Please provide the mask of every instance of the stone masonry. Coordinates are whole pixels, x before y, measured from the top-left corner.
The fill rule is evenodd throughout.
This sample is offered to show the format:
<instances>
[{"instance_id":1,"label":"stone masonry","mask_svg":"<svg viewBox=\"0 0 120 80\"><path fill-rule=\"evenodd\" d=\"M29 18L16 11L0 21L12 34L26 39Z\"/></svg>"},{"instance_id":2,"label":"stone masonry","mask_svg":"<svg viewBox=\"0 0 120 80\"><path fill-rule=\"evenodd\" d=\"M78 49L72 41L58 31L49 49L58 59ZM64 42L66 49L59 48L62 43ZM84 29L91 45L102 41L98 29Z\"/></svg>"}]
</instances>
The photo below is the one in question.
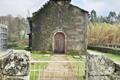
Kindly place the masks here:
<instances>
[{"instance_id":1,"label":"stone masonry","mask_svg":"<svg viewBox=\"0 0 120 80\"><path fill-rule=\"evenodd\" d=\"M120 64L118 64L107 58L102 56L94 55L89 55L87 56L86 69L86 80L120 80Z\"/></svg>"},{"instance_id":2,"label":"stone masonry","mask_svg":"<svg viewBox=\"0 0 120 80\"><path fill-rule=\"evenodd\" d=\"M30 53L26 51L13 51L15 50L11 51L5 55L1 57L0 62L0 80L27 80L27 79L29 72L30 58Z\"/></svg>"},{"instance_id":3,"label":"stone masonry","mask_svg":"<svg viewBox=\"0 0 120 80\"><path fill-rule=\"evenodd\" d=\"M88 16L88 12L78 7L71 4L70 3L71 0L49 0L42 8L37 11L38 12L33 13L33 15L30 19L29 17L30 29L31 30L29 36L30 46L32 49L33 50L47 50L54 51L54 36L57 32L61 32L64 33L65 37L65 51L75 50L80 52L81 53L85 53L87 48L87 30Z\"/></svg>"}]
</instances>

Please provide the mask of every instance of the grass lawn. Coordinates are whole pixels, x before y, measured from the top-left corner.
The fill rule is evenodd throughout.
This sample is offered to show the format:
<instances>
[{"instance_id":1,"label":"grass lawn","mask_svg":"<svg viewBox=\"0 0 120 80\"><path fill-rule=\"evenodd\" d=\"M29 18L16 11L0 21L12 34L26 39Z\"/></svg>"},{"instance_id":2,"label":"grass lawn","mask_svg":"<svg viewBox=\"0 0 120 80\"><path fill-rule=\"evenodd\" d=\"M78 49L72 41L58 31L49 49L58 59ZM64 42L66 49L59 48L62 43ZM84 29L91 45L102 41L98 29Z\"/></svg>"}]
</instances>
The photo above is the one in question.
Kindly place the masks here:
<instances>
[{"instance_id":1,"label":"grass lawn","mask_svg":"<svg viewBox=\"0 0 120 80\"><path fill-rule=\"evenodd\" d=\"M78 77L79 77L80 80L84 80L85 72L85 63L83 59L84 58L78 57L80 56L73 54L75 55L70 54L65 56L68 57L66 58L70 61L78 61L80 62L71 63L71 66L73 70L71 71L74 71L75 76ZM47 65L49 63L39 63L31 65L31 70L34 70L35 68L35 71L32 71L30 76L30 80L37 80L39 78L42 72L43 69L44 71L44 69ZM32 59L35 60L45 61L46 60L47 61L51 59L49 58L53 55L49 55L52 53L47 52L43 52L33 51L31 55L32 55ZM39 70L40 68L41 70L42 71ZM38 75L39 73L40 75Z\"/></svg>"},{"instance_id":2,"label":"grass lawn","mask_svg":"<svg viewBox=\"0 0 120 80\"><path fill-rule=\"evenodd\" d=\"M28 45L21 43L13 42L9 42L8 44L8 48L18 50L22 50L26 49L26 48Z\"/></svg>"},{"instance_id":3,"label":"grass lawn","mask_svg":"<svg viewBox=\"0 0 120 80\"><path fill-rule=\"evenodd\" d=\"M110 53L104 53L99 51L93 50L89 50L92 51L97 54L101 54L106 57L118 63L120 63L120 54Z\"/></svg>"},{"instance_id":4,"label":"grass lawn","mask_svg":"<svg viewBox=\"0 0 120 80\"><path fill-rule=\"evenodd\" d=\"M86 80L84 78L85 77L85 60L82 57L79 57L79 55L77 54L72 53L72 54L68 55L65 56L68 58L69 61L78 61L78 62L73 62L73 63L71 63L72 68L76 77L78 77L80 80ZM73 55L72 55L73 54Z\"/></svg>"},{"instance_id":5,"label":"grass lawn","mask_svg":"<svg viewBox=\"0 0 120 80\"><path fill-rule=\"evenodd\" d=\"M33 60L42 61L48 61L49 60L51 55L52 55L52 53L47 51L32 51L32 54L31 55Z\"/></svg>"},{"instance_id":6,"label":"grass lawn","mask_svg":"<svg viewBox=\"0 0 120 80\"><path fill-rule=\"evenodd\" d=\"M42 63L44 62L40 63L34 63L31 65L31 69L32 71L30 73L30 80L37 80L46 66L47 66L48 63L46 62ZM51 55L51 53L50 52L40 51L33 51L31 55L33 60L38 61L48 61L50 59Z\"/></svg>"},{"instance_id":7,"label":"grass lawn","mask_svg":"<svg viewBox=\"0 0 120 80\"><path fill-rule=\"evenodd\" d=\"M118 63L120 63L120 55L111 53L106 53L105 56L114 61Z\"/></svg>"}]
</instances>

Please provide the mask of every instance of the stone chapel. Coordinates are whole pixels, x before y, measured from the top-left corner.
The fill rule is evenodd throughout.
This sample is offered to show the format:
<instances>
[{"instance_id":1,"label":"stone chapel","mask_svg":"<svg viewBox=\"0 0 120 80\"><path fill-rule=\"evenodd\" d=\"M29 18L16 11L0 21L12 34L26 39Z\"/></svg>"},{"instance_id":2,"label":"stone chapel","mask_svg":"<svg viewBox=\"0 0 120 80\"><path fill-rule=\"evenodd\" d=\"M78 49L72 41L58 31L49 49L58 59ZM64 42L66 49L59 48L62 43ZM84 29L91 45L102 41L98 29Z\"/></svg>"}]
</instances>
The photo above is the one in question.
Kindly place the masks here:
<instances>
[{"instance_id":1,"label":"stone chapel","mask_svg":"<svg viewBox=\"0 0 120 80\"><path fill-rule=\"evenodd\" d=\"M63 53L71 51L79 51L77 52L82 53L86 52L87 46L87 31L88 15L88 11L85 10L71 4L71 0L49 0L43 7L36 12L33 13L33 16L28 18L30 26L29 41L29 47L31 47L33 51L34 50L38 50L45 51L43 50L52 51L56 53Z\"/></svg>"}]
</instances>

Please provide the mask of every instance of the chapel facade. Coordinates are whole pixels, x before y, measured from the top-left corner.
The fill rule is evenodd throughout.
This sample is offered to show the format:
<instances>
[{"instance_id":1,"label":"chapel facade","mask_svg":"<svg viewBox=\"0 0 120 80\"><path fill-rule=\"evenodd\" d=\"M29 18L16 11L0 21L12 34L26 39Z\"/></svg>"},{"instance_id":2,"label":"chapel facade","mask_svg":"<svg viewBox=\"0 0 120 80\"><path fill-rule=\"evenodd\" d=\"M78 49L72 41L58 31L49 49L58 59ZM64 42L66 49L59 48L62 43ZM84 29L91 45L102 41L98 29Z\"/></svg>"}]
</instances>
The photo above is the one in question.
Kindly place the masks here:
<instances>
[{"instance_id":1,"label":"chapel facade","mask_svg":"<svg viewBox=\"0 0 120 80\"><path fill-rule=\"evenodd\" d=\"M30 26L29 41L29 47L31 47L33 51L34 50L43 50L52 51L56 53L64 53L70 51L79 51L77 52L82 53L86 52L87 46L87 30L88 16L88 12L78 7L71 4L71 0L49 0L42 8L37 11L38 12L33 13L33 16L28 18Z\"/></svg>"}]
</instances>

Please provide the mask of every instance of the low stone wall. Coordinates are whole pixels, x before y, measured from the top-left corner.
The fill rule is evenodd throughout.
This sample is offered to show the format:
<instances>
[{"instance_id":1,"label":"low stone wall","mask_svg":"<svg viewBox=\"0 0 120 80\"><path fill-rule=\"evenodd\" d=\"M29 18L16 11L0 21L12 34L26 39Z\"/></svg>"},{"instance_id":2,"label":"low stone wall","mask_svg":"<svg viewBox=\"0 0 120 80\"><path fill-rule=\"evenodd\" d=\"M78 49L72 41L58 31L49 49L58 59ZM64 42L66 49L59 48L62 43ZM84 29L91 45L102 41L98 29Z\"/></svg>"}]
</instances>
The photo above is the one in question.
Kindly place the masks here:
<instances>
[{"instance_id":1,"label":"low stone wall","mask_svg":"<svg viewBox=\"0 0 120 80\"><path fill-rule=\"evenodd\" d=\"M106 53L109 53L120 54L120 49L116 48L105 47L97 46L88 46L88 49L95 50Z\"/></svg>"},{"instance_id":2,"label":"low stone wall","mask_svg":"<svg viewBox=\"0 0 120 80\"><path fill-rule=\"evenodd\" d=\"M86 69L86 80L120 80L120 64L118 64L107 58L102 56L94 55L89 55L87 56Z\"/></svg>"},{"instance_id":3,"label":"low stone wall","mask_svg":"<svg viewBox=\"0 0 120 80\"><path fill-rule=\"evenodd\" d=\"M5 55L3 56L1 56L0 61L0 80L28 80L29 71L29 67L30 63L29 64L30 60L30 53L26 51L17 51L13 50L9 52Z\"/></svg>"}]
</instances>

